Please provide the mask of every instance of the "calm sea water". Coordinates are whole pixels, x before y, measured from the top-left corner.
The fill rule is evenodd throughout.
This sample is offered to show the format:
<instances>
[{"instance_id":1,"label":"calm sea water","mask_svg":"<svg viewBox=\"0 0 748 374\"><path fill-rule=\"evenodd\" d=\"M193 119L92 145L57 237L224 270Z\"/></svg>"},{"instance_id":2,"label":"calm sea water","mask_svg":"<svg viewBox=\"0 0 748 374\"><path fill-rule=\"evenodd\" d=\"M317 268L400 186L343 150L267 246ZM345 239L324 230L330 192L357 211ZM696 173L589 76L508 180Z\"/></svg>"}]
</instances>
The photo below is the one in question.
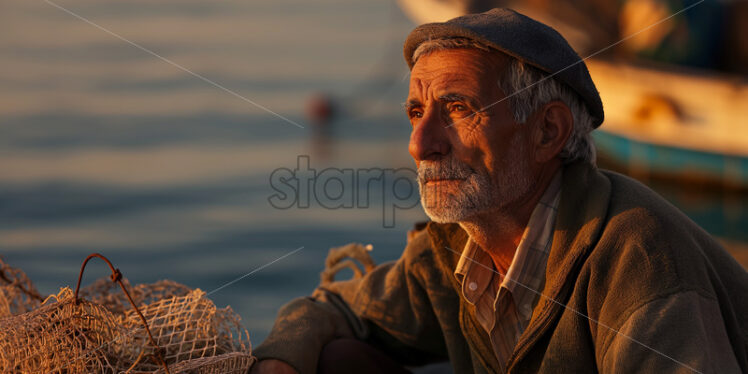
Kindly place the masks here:
<instances>
[{"instance_id":1,"label":"calm sea water","mask_svg":"<svg viewBox=\"0 0 748 374\"><path fill-rule=\"evenodd\" d=\"M296 252L211 295L218 306L229 305L240 314L256 345L267 335L278 307L292 298L308 294L317 283L328 248L354 241L373 244L376 261L397 259L405 243L405 231L424 216L419 207L395 210L394 222L385 219L389 185L373 189L369 206L346 209L326 209L316 202L305 208L275 209L267 199L276 193L268 181L277 168L295 169L299 155L309 155L312 168L398 168L411 166L406 149L409 127L400 107L406 93L406 68L400 57L402 40L413 25L400 14L394 2L269 0L209 2L188 0L144 1L45 0L0 3L0 252L6 261L25 270L42 293L51 293L66 285L73 288L81 261L92 251L107 255L134 284L171 279L209 292L302 247ZM748 242L748 198L705 194L682 195L677 188L662 187L663 192L709 230L737 242ZM337 116L326 158L314 153L310 145L311 129L303 114L310 95L323 91L335 98ZM104 264L91 263L84 284L106 274ZM189 70L248 99L241 99L184 71ZM306 127L299 128L262 109L260 105ZM355 194L365 192L346 181L342 188ZM171 64L112 34L157 53ZM412 193L399 184L399 196Z\"/></svg>"}]
</instances>

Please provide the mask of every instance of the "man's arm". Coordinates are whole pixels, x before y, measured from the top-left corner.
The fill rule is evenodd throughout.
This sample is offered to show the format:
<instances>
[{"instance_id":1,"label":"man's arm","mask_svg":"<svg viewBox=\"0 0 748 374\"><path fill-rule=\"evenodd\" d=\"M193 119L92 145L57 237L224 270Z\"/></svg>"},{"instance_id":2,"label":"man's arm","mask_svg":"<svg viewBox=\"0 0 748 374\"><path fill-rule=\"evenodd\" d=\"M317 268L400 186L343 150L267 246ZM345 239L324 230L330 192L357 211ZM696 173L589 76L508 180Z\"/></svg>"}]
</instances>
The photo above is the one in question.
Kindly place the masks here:
<instances>
[{"instance_id":1,"label":"man's arm","mask_svg":"<svg viewBox=\"0 0 748 374\"><path fill-rule=\"evenodd\" d=\"M250 374L299 374L293 367L286 363L282 361L274 359L265 359L254 364L250 370Z\"/></svg>"},{"instance_id":2,"label":"man's arm","mask_svg":"<svg viewBox=\"0 0 748 374\"><path fill-rule=\"evenodd\" d=\"M325 344L338 337L351 337L362 338L366 330L359 330L357 335L350 325L362 325L344 304L338 296L322 289L317 289L311 297L298 298L283 306L279 311L274 325L269 335L262 344L252 352L260 360L274 359L287 363L299 373L312 373L316 371L318 357Z\"/></svg>"},{"instance_id":3,"label":"man's arm","mask_svg":"<svg viewBox=\"0 0 748 374\"><path fill-rule=\"evenodd\" d=\"M446 355L443 337L424 285L421 267L434 267L429 252L430 242L425 233L409 244L399 261L380 265L362 278L343 282L336 282L317 289L311 297L299 298L282 307L270 334L264 342L253 351L259 360L276 359L288 364L302 374L315 372L319 355L325 345L336 338L349 337L365 340L369 338L371 329L375 329L378 335L384 332L400 344L433 355Z\"/></svg>"}]
</instances>

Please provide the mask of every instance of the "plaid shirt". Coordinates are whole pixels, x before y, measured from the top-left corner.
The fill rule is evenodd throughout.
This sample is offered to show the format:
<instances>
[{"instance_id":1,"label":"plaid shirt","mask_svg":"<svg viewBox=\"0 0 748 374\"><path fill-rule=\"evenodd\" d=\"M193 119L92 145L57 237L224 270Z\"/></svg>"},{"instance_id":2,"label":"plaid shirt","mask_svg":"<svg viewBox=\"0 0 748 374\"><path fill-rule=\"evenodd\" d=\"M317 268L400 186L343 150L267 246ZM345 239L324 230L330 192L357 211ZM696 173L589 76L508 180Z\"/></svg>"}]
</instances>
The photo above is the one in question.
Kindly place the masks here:
<instances>
[{"instance_id":1,"label":"plaid shirt","mask_svg":"<svg viewBox=\"0 0 748 374\"><path fill-rule=\"evenodd\" d=\"M505 365L511 356L520 336L531 319L533 309L539 298L545 279L546 264L551 246L556 215L560 198L561 176L562 172L558 171L532 213L511 264L505 275L496 270L490 255L469 238L454 273L461 285L463 297L476 307L476 317L490 337L492 346L502 370L506 370Z\"/></svg>"}]
</instances>

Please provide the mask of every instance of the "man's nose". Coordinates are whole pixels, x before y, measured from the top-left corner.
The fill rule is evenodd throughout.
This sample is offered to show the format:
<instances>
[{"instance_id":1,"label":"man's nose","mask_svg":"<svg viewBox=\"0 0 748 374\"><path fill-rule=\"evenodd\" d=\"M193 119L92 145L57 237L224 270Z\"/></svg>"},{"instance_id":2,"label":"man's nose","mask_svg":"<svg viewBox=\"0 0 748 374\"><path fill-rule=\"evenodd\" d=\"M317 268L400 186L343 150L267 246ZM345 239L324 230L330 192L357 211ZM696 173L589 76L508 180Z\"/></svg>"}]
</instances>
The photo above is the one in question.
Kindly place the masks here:
<instances>
[{"instance_id":1,"label":"man's nose","mask_svg":"<svg viewBox=\"0 0 748 374\"><path fill-rule=\"evenodd\" d=\"M435 110L431 110L424 113L424 115L421 119L414 127L411 133L409 147L409 151L412 157L417 161L437 159L449 153L451 149L448 136L448 124L439 111Z\"/></svg>"}]
</instances>

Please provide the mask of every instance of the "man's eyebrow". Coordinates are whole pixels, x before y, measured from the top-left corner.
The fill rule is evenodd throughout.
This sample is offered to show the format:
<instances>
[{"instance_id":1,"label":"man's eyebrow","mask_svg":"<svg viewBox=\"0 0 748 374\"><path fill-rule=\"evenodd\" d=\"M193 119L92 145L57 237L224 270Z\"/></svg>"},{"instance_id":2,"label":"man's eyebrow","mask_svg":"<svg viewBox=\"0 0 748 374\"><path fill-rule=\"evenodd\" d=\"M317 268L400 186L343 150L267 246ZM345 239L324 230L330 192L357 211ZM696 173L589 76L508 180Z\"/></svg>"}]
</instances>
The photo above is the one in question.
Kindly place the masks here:
<instances>
[{"instance_id":1,"label":"man's eyebrow","mask_svg":"<svg viewBox=\"0 0 748 374\"><path fill-rule=\"evenodd\" d=\"M465 102L472 106L476 108L480 107L479 103L475 100L467 96L461 94L455 93L448 93L438 97L438 101L447 102L460 101ZM403 108L406 110L416 107L419 107L423 105L418 99L412 99L407 101L402 104Z\"/></svg>"},{"instance_id":2,"label":"man's eyebrow","mask_svg":"<svg viewBox=\"0 0 748 374\"><path fill-rule=\"evenodd\" d=\"M468 99L463 95L455 93L448 93L443 95L439 96L439 100L446 101L465 101Z\"/></svg>"},{"instance_id":3,"label":"man's eyebrow","mask_svg":"<svg viewBox=\"0 0 748 374\"><path fill-rule=\"evenodd\" d=\"M407 101L402 104L403 108L407 110L408 109L422 105L421 102L415 99L412 99Z\"/></svg>"},{"instance_id":4,"label":"man's eyebrow","mask_svg":"<svg viewBox=\"0 0 748 374\"><path fill-rule=\"evenodd\" d=\"M439 96L439 100L447 102L458 101L465 102L474 107L478 108L480 107L479 103L475 100L467 96L457 93L448 93L443 95Z\"/></svg>"}]
</instances>

